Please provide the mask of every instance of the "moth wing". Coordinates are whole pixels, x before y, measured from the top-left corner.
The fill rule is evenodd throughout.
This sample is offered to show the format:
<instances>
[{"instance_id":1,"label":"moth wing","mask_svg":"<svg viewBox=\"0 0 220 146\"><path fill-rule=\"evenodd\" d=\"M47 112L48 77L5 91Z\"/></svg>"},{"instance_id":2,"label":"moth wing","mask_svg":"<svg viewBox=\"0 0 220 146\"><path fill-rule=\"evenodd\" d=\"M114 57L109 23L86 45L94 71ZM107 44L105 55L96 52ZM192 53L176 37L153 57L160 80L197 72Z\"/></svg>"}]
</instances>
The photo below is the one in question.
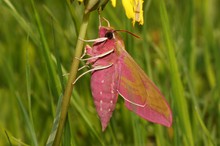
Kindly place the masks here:
<instances>
[{"instance_id":1,"label":"moth wing","mask_svg":"<svg viewBox=\"0 0 220 146\"><path fill-rule=\"evenodd\" d=\"M119 67L120 79L118 91L121 96L125 99L125 104L128 109L134 112L143 118L155 123L161 124L165 126L170 127L172 123L172 113L168 104L164 97L159 90L155 85L148 77L144 72L133 59L125 50L122 50L122 56L119 61Z\"/></svg>"},{"instance_id":2,"label":"moth wing","mask_svg":"<svg viewBox=\"0 0 220 146\"><path fill-rule=\"evenodd\" d=\"M106 69L95 71L92 73L91 80L91 85L92 93L97 112L101 121L102 126L102 130L103 132L106 128L108 124L116 105L117 100L118 96L118 92L117 91L119 78L117 70L118 69L117 64Z\"/></svg>"}]
</instances>

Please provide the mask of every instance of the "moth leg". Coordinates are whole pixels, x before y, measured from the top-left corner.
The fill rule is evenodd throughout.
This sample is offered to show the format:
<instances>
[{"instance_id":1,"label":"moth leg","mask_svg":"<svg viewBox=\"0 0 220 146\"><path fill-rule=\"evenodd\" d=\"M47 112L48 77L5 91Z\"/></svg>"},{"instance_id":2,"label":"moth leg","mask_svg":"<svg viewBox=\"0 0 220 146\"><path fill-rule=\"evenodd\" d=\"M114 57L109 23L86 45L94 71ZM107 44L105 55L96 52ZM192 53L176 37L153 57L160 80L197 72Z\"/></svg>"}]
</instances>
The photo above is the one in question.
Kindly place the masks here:
<instances>
[{"instance_id":1,"label":"moth leg","mask_svg":"<svg viewBox=\"0 0 220 146\"><path fill-rule=\"evenodd\" d=\"M87 64L83 66L78 69L78 71L82 70L82 69L90 67L87 65L89 64Z\"/></svg>"},{"instance_id":2,"label":"moth leg","mask_svg":"<svg viewBox=\"0 0 220 146\"><path fill-rule=\"evenodd\" d=\"M84 53L85 51L87 55L92 56L93 56L92 49L92 47L88 45L85 46L85 49Z\"/></svg>"},{"instance_id":3,"label":"moth leg","mask_svg":"<svg viewBox=\"0 0 220 146\"><path fill-rule=\"evenodd\" d=\"M87 53L87 49L85 48L83 53L81 57L79 58L82 59Z\"/></svg>"},{"instance_id":4,"label":"moth leg","mask_svg":"<svg viewBox=\"0 0 220 146\"><path fill-rule=\"evenodd\" d=\"M102 26L101 21L100 10L99 12L99 27L101 27Z\"/></svg>"},{"instance_id":5,"label":"moth leg","mask_svg":"<svg viewBox=\"0 0 220 146\"><path fill-rule=\"evenodd\" d=\"M92 51L92 47L89 46L89 45L85 45L87 46L85 47L84 52L80 58L76 57L74 58L81 61L86 61L82 58L86 55L93 56Z\"/></svg>"},{"instance_id":6,"label":"moth leg","mask_svg":"<svg viewBox=\"0 0 220 146\"><path fill-rule=\"evenodd\" d=\"M102 17L99 15L99 27L103 26L102 25L102 21L105 21L106 22L108 27L110 27L110 23L109 22L106 18Z\"/></svg>"},{"instance_id":7,"label":"moth leg","mask_svg":"<svg viewBox=\"0 0 220 146\"><path fill-rule=\"evenodd\" d=\"M106 52L102 54L97 55L89 58L81 59L79 60L85 61L95 59L106 56L107 55L113 52L115 50L113 49L111 50Z\"/></svg>"},{"instance_id":8,"label":"moth leg","mask_svg":"<svg viewBox=\"0 0 220 146\"><path fill-rule=\"evenodd\" d=\"M108 27L110 27L110 23L109 22L106 18L102 17L103 20L107 23Z\"/></svg>"},{"instance_id":9,"label":"moth leg","mask_svg":"<svg viewBox=\"0 0 220 146\"><path fill-rule=\"evenodd\" d=\"M101 37L99 38L87 40L83 40L85 39L80 38L78 39L84 42L93 42L98 43L106 41L108 38L106 37Z\"/></svg>"},{"instance_id":10,"label":"moth leg","mask_svg":"<svg viewBox=\"0 0 220 146\"><path fill-rule=\"evenodd\" d=\"M80 58L76 58L80 60L84 58L83 57L87 54L90 56L92 56L92 47L91 47L88 45L87 44L82 55Z\"/></svg>"},{"instance_id":11,"label":"moth leg","mask_svg":"<svg viewBox=\"0 0 220 146\"><path fill-rule=\"evenodd\" d=\"M94 72L93 71L105 69L110 67L114 64L112 62L111 64L104 66L97 66L85 72L78 76L72 84L75 84L81 77L90 72Z\"/></svg>"}]
</instances>

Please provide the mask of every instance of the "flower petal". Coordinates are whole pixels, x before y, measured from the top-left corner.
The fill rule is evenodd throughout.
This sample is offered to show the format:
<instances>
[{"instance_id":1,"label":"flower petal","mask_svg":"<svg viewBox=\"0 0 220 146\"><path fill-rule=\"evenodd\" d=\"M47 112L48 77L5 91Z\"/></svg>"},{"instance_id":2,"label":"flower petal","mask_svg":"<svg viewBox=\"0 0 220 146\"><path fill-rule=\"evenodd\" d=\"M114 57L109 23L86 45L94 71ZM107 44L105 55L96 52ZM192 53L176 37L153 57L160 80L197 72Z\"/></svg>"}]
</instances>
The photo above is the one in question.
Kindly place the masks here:
<instances>
[{"instance_id":1,"label":"flower petal","mask_svg":"<svg viewBox=\"0 0 220 146\"><path fill-rule=\"evenodd\" d=\"M143 7L143 0L135 0L134 9L135 17L135 21L136 21L143 25L143 9L142 11Z\"/></svg>"},{"instance_id":2,"label":"flower petal","mask_svg":"<svg viewBox=\"0 0 220 146\"><path fill-rule=\"evenodd\" d=\"M126 15L129 19L132 18L133 20L134 16L133 5L133 0L122 0L122 3L126 13Z\"/></svg>"},{"instance_id":3,"label":"flower petal","mask_svg":"<svg viewBox=\"0 0 220 146\"><path fill-rule=\"evenodd\" d=\"M136 23L134 22L139 22L139 24L143 25L143 0L122 0L122 3L126 13L126 15L130 20L130 17L133 21L133 25Z\"/></svg>"},{"instance_id":4,"label":"flower petal","mask_svg":"<svg viewBox=\"0 0 220 146\"><path fill-rule=\"evenodd\" d=\"M116 0L111 0L113 7L116 7Z\"/></svg>"}]
</instances>

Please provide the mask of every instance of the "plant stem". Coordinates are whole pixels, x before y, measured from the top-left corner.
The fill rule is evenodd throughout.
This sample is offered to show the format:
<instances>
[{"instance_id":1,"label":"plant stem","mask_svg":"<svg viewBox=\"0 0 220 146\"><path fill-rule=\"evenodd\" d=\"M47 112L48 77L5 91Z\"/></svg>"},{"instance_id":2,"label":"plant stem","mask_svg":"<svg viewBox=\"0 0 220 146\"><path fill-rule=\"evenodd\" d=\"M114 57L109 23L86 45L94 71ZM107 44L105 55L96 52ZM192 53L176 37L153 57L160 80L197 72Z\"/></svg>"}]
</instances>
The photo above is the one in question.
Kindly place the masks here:
<instances>
[{"instance_id":1,"label":"plant stem","mask_svg":"<svg viewBox=\"0 0 220 146\"><path fill-rule=\"evenodd\" d=\"M59 124L56 135L53 145L54 146L58 146L60 143L60 139L61 141L62 134L66 119L67 114L70 101L72 93L73 87L73 83L76 77L77 72L79 64L79 60L74 58L76 57L80 58L80 57L82 53L83 46L83 42L78 39L77 42L75 53L75 55L73 58L73 59L69 76L66 88L64 94L62 102L61 113ZM83 20L82 25L81 25L79 34L79 38L84 38L85 36L88 24L89 17L89 13L85 14L84 13Z\"/></svg>"}]
</instances>

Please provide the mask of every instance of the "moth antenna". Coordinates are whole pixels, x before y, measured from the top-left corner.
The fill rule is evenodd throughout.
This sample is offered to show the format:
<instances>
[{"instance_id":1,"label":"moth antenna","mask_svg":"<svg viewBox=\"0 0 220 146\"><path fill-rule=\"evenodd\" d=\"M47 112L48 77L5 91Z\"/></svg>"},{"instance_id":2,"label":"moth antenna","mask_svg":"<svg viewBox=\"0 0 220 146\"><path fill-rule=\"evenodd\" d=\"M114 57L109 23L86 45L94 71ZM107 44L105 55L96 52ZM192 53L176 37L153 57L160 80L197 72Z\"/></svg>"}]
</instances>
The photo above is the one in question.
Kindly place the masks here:
<instances>
[{"instance_id":1,"label":"moth antenna","mask_svg":"<svg viewBox=\"0 0 220 146\"><path fill-rule=\"evenodd\" d=\"M74 84L83 76L88 73L93 71L105 69L110 67L114 64L112 62L110 65L104 66L98 66L85 72L78 76L72 84Z\"/></svg>"},{"instance_id":2,"label":"moth antenna","mask_svg":"<svg viewBox=\"0 0 220 146\"><path fill-rule=\"evenodd\" d=\"M125 30L114 30L114 32L118 31L119 32L125 32L135 37L140 39L141 37L129 31Z\"/></svg>"}]
</instances>

